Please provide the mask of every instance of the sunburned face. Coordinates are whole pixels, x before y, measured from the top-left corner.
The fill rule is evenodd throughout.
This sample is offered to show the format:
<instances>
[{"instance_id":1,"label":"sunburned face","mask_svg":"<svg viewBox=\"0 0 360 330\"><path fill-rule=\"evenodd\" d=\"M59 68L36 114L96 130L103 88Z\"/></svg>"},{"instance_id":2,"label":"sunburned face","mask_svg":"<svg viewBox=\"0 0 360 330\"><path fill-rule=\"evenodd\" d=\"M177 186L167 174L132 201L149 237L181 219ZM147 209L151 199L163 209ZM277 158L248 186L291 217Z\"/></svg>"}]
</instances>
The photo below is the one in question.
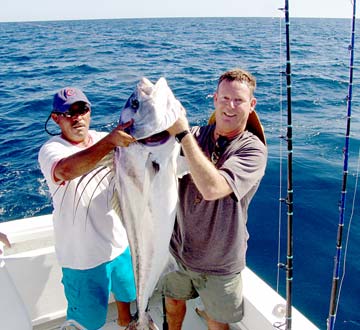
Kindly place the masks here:
<instances>
[{"instance_id":1,"label":"sunburned face","mask_svg":"<svg viewBox=\"0 0 360 330\"><path fill-rule=\"evenodd\" d=\"M256 104L256 100L252 95L251 91L247 84L240 81L233 81L223 80L220 84L217 91L214 95L214 101L216 120L216 125L215 134L226 136L230 138L239 134L245 130L245 129L249 114L254 110Z\"/></svg>"},{"instance_id":2,"label":"sunburned face","mask_svg":"<svg viewBox=\"0 0 360 330\"><path fill-rule=\"evenodd\" d=\"M88 133L90 122L90 115L91 111L90 110L84 113L74 113L71 117L62 115L54 113L52 115L53 120L60 126L62 133L63 138L67 140L72 143L79 144L83 144L86 146L89 138Z\"/></svg>"}]
</instances>

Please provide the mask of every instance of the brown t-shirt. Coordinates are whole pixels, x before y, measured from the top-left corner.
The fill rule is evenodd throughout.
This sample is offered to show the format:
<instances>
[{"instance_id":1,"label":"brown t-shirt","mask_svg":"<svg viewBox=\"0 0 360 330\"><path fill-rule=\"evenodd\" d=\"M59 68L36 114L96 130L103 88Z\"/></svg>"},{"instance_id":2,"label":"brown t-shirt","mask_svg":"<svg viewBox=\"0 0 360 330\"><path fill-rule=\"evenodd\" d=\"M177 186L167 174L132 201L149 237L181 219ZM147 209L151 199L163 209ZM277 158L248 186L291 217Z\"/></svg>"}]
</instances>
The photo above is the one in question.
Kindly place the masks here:
<instances>
[{"instance_id":1,"label":"brown t-shirt","mask_svg":"<svg viewBox=\"0 0 360 330\"><path fill-rule=\"evenodd\" d=\"M249 235L246 228L248 206L257 189L265 171L267 156L267 147L253 134L247 131L231 140L216 165L233 190L232 194L221 199L210 201L204 200L193 182L190 173L179 180L179 204L175 226L170 245L170 252L184 265L195 272L218 275L226 275L241 272L245 266L245 257ZM208 159L214 150L215 144L213 136L214 125L200 127L195 127L191 130Z\"/></svg>"}]
</instances>

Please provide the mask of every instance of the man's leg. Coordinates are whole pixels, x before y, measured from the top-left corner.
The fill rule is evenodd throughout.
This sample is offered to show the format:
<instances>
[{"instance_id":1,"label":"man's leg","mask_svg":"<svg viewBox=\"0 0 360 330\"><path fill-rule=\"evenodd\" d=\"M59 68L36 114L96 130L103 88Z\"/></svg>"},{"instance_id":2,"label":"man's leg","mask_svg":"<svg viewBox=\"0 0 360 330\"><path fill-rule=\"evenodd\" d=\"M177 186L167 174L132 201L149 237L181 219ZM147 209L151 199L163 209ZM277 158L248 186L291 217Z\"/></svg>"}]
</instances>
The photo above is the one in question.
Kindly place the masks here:
<instances>
[{"instance_id":1,"label":"man's leg","mask_svg":"<svg viewBox=\"0 0 360 330\"><path fill-rule=\"evenodd\" d=\"M117 320L118 325L122 326L126 326L130 323L131 319L130 307L130 303L126 302L116 301L117 308L118 312L118 322Z\"/></svg>"},{"instance_id":2,"label":"man's leg","mask_svg":"<svg viewBox=\"0 0 360 330\"><path fill-rule=\"evenodd\" d=\"M208 318L207 322L208 326L208 330L229 330L229 325L227 323L223 323L213 320L210 318Z\"/></svg>"},{"instance_id":3,"label":"man's leg","mask_svg":"<svg viewBox=\"0 0 360 330\"><path fill-rule=\"evenodd\" d=\"M63 273L62 282L64 286L65 295L68 303L67 314L67 320L76 321L88 330L93 330L101 328L105 324L108 304L108 299L109 293L107 287L106 278L103 264L94 268L86 270L79 270L66 268L62 268Z\"/></svg>"},{"instance_id":4,"label":"man's leg","mask_svg":"<svg viewBox=\"0 0 360 330\"><path fill-rule=\"evenodd\" d=\"M219 322L211 319L205 311L197 308L195 310L197 314L201 317L207 322L208 326L208 330L229 330L229 326L228 324Z\"/></svg>"},{"instance_id":5,"label":"man's leg","mask_svg":"<svg viewBox=\"0 0 360 330\"><path fill-rule=\"evenodd\" d=\"M167 329L172 330L181 330L182 324L185 317L186 309L186 301L184 300L179 300L167 297L165 297L166 315L169 328Z\"/></svg>"},{"instance_id":6,"label":"man's leg","mask_svg":"<svg viewBox=\"0 0 360 330\"><path fill-rule=\"evenodd\" d=\"M130 250L128 247L124 252L110 263L109 264L109 272L111 275L111 290L114 294L118 312L118 319L117 323L121 326L126 326L130 323L131 319L130 306L130 302L136 300L136 291L133 272L131 260Z\"/></svg>"}]
</instances>

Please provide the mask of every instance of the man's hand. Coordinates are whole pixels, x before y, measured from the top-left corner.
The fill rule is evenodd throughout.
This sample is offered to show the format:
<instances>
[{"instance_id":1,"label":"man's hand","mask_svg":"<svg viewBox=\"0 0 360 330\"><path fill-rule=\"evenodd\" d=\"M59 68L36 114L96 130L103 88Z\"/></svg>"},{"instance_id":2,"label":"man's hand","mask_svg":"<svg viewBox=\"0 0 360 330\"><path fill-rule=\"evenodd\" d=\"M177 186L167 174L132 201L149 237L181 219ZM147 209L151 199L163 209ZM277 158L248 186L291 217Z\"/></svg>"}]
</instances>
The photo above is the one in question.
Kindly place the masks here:
<instances>
[{"instance_id":1,"label":"man's hand","mask_svg":"<svg viewBox=\"0 0 360 330\"><path fill-rule=\"evenodd\" d=\"M2 243L7 247L10 248L11 246L11 245L6 235L5 234L0 232L0 255L4 252L2 250L2 246L1 242Z\"/></svg>"},{"instance_id":2,"label":"man's hand","mask_svg":"<svg viewBox=\"0 0 360 330\"><path fill-rule=\"evenodd\" d=\"M186 117L186 111L182 106L182 110L180 115L176 122L167 130L169 133L169 134L174 136L175 135L184 131L185 130L189 130L189 125L188 121Z\"/></svg>"},{"instance_id":3,"label":"man's hand","mask_svg":"<svg viewBox=\"0 0 360 330\"><path fill-rule=\"evenodd\" d=\"M133 124L133 119L128 122L123 124L120 124L115 128L113 130L109 135L108 137L111 142L114 146L115 147L117 146L126 147L131 143L136 141L136 139L130 135L125 132L124 130L129 127Z\"/></svg>"},{"instance_id":4,"label":"man's hand","mask_svg":"<svg viewBox=\"0 0 360 330\"><path fill-rule=\"evenodd\" d=\"M68 181L87 173L92 170L97 166L99 161L103 159L103 157L113 150L116 146L126 147L133 142L137 140L123 130L125 129L133 124L133 120L132 120L122 125L119 125L102 139L90 147L62 159L57 163L54 169L53 176L56 181Z\"/></svg>"}]
</instances>

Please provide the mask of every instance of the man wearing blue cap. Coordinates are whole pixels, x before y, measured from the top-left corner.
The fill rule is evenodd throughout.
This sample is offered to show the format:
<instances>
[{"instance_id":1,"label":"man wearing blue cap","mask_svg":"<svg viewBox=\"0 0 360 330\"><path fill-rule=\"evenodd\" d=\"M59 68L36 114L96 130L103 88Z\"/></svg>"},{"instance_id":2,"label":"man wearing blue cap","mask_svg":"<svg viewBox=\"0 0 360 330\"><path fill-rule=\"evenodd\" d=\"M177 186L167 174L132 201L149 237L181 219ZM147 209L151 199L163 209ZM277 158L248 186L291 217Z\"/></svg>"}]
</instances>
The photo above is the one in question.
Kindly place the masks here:
<instances>
[{"instance_id":1,"label":"man wearing blue cap","mask_svg":"<svg viewBox=\"0 0 360 330\"><path fill-rule=\"evenodd\" d=\"M111 198L114 188L108 176L109 168L99 166L99 161L117 146L126 147L136 139L124 132L131 122L118 126L108 134L89 130L91 109L91 104L85 94L77 88L66 87L54 95L52 112L49 117L61 128L61 134L53 137L42 146L39 152L39 161L42 172L46 179L52 197L56 255L63 271L62 281L68 304L67 319L72 320L89 330L97 330L105 324L110 290L114 294L118 309L118 323L123 330L130 321L130 302L135 300L136 294L129 247L126 232L115 212L111 207Z\"/></svg>"}]
</instances>

